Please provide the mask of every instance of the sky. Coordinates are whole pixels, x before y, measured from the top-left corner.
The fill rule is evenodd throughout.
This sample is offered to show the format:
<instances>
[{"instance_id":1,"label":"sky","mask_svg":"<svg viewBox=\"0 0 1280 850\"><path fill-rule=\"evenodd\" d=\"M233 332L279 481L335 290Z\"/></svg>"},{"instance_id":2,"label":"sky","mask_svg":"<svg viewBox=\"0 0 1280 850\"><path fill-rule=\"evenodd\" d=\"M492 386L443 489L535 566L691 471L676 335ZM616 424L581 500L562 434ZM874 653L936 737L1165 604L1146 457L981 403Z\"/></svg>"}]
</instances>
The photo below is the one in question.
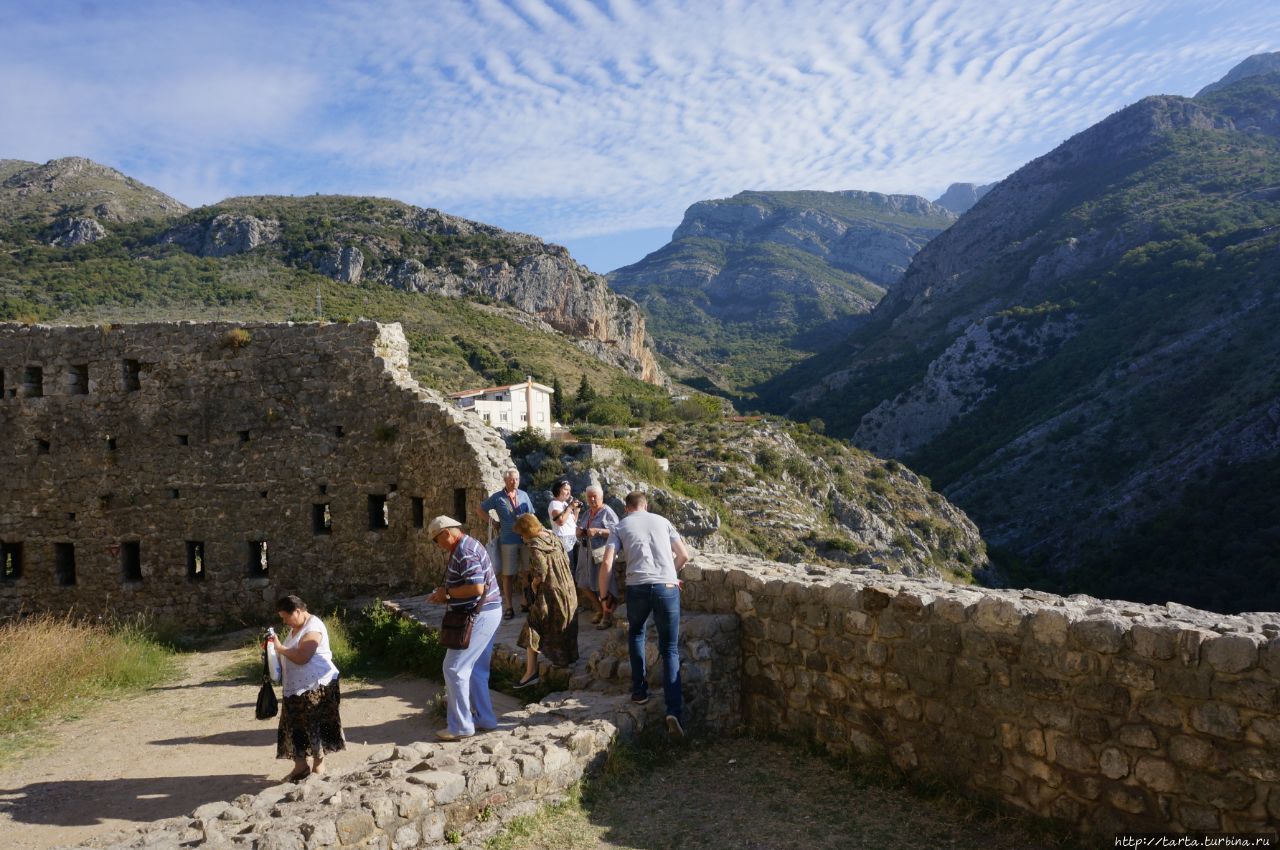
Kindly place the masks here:
<instances>
[{"instance_id":1,"label":"sky","mask_svg":"<svg viewBox=\"0 0 1280 850\"><path fill-rule=\"evenodd\" d=\"M1280 19L1273 0L891 0L879 3L814 0L395 0L106 1L0 0L0 157L40 161L77 154L110 165L194 207L234 195L337 193L388 196L562 243L591 268L604 273L665 244L689 204L750 189L858 189L938 197L951 181L993 182L1123 106L1150 94L1191 95L1252 53L1280 50Z\"/></svg>"}]
</instances>

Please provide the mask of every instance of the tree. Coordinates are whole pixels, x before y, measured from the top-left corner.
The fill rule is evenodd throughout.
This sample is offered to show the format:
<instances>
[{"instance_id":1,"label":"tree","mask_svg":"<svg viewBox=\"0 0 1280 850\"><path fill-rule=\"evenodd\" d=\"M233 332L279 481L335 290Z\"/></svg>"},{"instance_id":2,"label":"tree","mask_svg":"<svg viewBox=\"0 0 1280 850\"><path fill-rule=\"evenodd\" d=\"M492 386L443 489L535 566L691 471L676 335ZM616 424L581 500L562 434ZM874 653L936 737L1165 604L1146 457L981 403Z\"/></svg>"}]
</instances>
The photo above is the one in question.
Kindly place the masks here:
<instances>
[{"instance_id":1,"label":"tree","mask_svg":"<svg viewBox=\"0 0 1280 850\"><path fill-rule=\"evenodd\" d=\"M563 423L565 416L565 405L563 388L557 376L553 378L552 388L551 409L551 414L554 421Z\"/></svg>"},{"instance_id":2,"label":"tree","mask_svg":"<svg viewBox=\"0 0 1280 850\"><path fill-rule=\"evenodd\" d=\"M575 405L585 408L589 406L596 399L597 395L591 386L585 373L584 373L580 382L575 399Z\"/></svg>"}]
</instances>

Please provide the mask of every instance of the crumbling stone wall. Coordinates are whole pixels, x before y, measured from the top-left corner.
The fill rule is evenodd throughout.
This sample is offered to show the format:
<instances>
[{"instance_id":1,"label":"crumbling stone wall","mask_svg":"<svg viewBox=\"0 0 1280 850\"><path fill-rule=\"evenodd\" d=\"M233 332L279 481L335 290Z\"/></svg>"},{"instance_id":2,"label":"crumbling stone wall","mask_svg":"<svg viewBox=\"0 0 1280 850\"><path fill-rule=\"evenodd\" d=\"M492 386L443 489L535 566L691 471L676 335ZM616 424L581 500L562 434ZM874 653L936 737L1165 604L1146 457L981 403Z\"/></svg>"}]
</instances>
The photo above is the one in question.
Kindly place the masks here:
<instances>
[{"instance_id":1,"label":"crumbling stone wall","mask_svg":"<svg viewBox=\"0 0 1280 850\"><path fill-rule=\"evenodd\" d=\"M298 592L314 601L426 585L443 570L443 554L426 538L425 525L436 513L464 514L501 483L499 472L511 459L496 433L456 412L440 395L419 386L408 374L408 346L399 324L237 324L184 322L84 327L0 325L0 432L5 448L0 463L0 618L29 610L122 614L142 612L191 624L213 625L241 613L262 614L281 593Z\"/></svg>"},{"instance_id":2,"label":"crumbling stone wall","mask_svg":"<svg viewBox=\"0 0 1280 850\"><path fill-rule=\"evenodd\" d=\"M686 607L741 616L744 716L756 728L808 736L835 752L886 758L902 772L948 777L1040 815L1061 819L1080 829L1102 832L1121 830L1249 831L1275 828L1280 821L1280 614L1216 615L1178 605L1152 606L1031 592L984 590L883 574L771 563L737 556L702 555L683 571Z\"/></svg>"}]
</instances>

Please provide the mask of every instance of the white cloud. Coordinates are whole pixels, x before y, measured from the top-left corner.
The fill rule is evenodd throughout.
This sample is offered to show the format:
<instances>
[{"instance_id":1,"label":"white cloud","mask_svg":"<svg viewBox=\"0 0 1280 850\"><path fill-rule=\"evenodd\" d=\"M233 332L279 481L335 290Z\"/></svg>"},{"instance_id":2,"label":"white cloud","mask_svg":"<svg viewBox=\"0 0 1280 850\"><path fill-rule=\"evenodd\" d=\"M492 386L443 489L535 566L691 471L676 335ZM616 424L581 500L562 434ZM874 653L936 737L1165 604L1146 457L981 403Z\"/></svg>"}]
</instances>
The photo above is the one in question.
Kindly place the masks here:
<instances>
[{"instance_id":1,"label":"white cloud","mask_svg":"<svg viewBox=\"0 0 1280 850\"><path fill-rule=\"evenodd\" d=\"M1280 23L1263 0L1208 5L1198 0L915 0L911 2L598 0L493 0L349 4L332 1L253 10L204 4L102 6L96 18L0 16L0 63L0 114L27 116L9 136L13 154L36 160L74 152L140 167L135 173L190 202L211 201L214 192L361 191L396 197L559 238L675 224L688 203L752 188L852 188L936 194L952 180L993 180L1141 95L1163 91L1190 94L1248 54L1280 44Z\"/></svg>"}]
</instances>

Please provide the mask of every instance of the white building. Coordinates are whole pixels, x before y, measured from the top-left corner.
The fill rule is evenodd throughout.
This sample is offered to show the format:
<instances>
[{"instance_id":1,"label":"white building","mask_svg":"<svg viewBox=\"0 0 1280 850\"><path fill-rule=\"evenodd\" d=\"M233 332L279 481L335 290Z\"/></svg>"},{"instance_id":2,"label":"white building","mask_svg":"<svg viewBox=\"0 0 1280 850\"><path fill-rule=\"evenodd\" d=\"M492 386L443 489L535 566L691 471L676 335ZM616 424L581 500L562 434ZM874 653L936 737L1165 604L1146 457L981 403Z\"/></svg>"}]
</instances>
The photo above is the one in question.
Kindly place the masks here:
<instances>
[{"instance_id":1,"label":"white building","mask_svg":"<svg viewBox=\"0 0 1280 850\"><path fill-rule=\"evenodd\" d=\"M531 428L549 437L551 433L551 400L554 389L528 379L524 383L471 390L450 394L449 398L453 399L459 408L473 412L480 416L485 423L500 430L515 431Z\"/></svg>"}]
</instances>

